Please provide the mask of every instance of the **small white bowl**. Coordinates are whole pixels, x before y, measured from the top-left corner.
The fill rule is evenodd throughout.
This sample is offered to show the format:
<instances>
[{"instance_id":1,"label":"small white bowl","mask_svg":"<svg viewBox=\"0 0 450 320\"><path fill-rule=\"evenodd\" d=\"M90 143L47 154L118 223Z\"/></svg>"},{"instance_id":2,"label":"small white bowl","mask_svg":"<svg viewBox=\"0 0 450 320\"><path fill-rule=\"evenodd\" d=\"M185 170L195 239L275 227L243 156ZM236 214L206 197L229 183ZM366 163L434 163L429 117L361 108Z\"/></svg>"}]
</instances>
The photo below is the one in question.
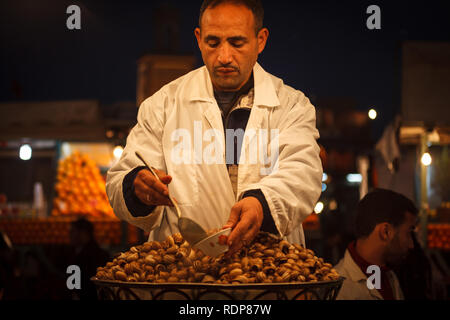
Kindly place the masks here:
<instances>
[{"instance_id":1,"label":"small white bowl","mask_svg":"<svg viewBox=\"0 0 450 320\"><path fill-rule=\"evenodd\" d=\"M199 249L203 251L203 253L214 258L225 252L229 249L228 245L223 245L219 244L219 237L222 235L228 236L231 232L232 228L227 228L216 233L200 241L194 245L192 246Z\"/></svg>"}]
</instances>

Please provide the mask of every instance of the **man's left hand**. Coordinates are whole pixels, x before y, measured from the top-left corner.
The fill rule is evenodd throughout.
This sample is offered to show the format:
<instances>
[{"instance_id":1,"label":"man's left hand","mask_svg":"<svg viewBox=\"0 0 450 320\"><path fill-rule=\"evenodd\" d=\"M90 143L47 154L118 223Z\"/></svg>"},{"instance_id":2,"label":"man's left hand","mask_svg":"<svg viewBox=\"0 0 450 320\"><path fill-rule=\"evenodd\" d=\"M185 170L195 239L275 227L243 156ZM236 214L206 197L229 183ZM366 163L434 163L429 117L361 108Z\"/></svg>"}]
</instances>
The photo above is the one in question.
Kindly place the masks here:
<instances>
[{"instance_id":1,"label":"man's left hand","mask_svg":"<svg viewBox=\"0 0 450 320\"><path fill-rule=\"evenodd\" d=\"M223 229L231 227L233 229L229 235L227 243L229 247L227 254L228 256L236 252L245 245L249 244L252 241L259 231L263 221L263 209L261 204L257 198L253 197L246 197L235 204L232 208L228 222L223 227Z\"/></svg>"}]
</instances>

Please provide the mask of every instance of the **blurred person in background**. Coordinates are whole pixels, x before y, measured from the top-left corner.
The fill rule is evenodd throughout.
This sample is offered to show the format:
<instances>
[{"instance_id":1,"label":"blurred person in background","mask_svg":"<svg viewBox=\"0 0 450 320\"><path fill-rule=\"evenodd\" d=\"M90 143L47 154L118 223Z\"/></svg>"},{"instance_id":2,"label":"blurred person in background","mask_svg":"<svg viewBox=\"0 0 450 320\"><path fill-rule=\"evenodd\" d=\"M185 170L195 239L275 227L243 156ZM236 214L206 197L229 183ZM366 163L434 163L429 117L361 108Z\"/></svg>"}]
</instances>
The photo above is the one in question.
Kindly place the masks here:
<instances>
[{"instance_id":1,"label":"blurred person in background","mask_svg":"<svg viewBox=\"0 0 450 320\"><path fill-rule=\"evenodd\" d=\"M7 234L0 230L0 300L9 300L21 298L22 286L21 276L21 272L19 264L17 252L14 248Z\"/></svg>"},{"instance_id":2,"label":"blurred person in background","mask_svg":"<svg viewBox=\"0 0 450 320\"><path fill-rule=\"evenodd\" d=\"M72 247L73 245L74 254L73 259L70 264L79 266L81 273L81 290L71 290L74 295L73 299L88 300L97 300L97 295L95 285L89 279L96 274L97 267L104 266L108 261L110 257L108 252L101 248L96 241L94 237L94 228L91 222L84 218L80 218L72 223L70 233Z\"/></svg>"},{"instance_id":3,"label":"blurred person in background","mask_svg":"<svg viewBox=\"0 0 450 320\"><path fill-rule=\"evenodd\" d=\"M414 241L412 235L416 227L418 211L413 202L401 194L386 189L377 189L367 194L358 204L357 208L355 226L355 233L356 241L351 242L348 246L343 259L335 267L339 274L346 278L338 295L337 299L352 300L404 300L404 295L398 279L392 268L399 265L403 262L414 247ZM379 267L379 288L369 288L368 280L376 284L372 275L377 273L369 269L370 265Z\"/></svg>"},{"instance_id":4,"label":"blurred person in background","mask_svg":"<svg viewBox=\"0 0 450 320\"><path fill-rule=\"evenodd\" d=\"M447 299L447 294L444 282L444 274L440 271L438 267L434 262L427 254L417 239L417 235L414 231L411 235L414 243L412 251L411 249L407 256L402 262L402 263L394 267L394 270L398 276L406 300L423 300L427 299L438 300Z\"/></svg>"}]
</instances>

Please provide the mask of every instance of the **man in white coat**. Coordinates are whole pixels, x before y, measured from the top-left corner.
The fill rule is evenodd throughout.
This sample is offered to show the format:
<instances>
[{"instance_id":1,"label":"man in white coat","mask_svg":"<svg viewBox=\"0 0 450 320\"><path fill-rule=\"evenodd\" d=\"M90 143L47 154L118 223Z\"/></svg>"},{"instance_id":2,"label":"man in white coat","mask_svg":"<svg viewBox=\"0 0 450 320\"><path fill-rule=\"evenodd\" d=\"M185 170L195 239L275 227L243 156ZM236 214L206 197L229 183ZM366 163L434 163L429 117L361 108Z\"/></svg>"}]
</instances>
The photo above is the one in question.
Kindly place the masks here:
<instances>
[{"instance_id":1,"label":"man in white coat","mask_svg":"<svg viewBox=\"0 0 450 320\"><path fill-rule=\"evenodd\" d=\"M252 240L260 230L272 233L295 243L305 244L301 223L312 211L321 192L322 167L317 142L319 135L315 123L315 109L303 93L284 84L282 80L266 73L256 60L265 47L269 32L263 25L263 9L259 0L228 1L224 0L205 0L200 10L199 27L194 31L205 66L191 72L168 84L142 103L139 110L137 125L131 130L121 159L108 172L106 188L111 205L118 217L150 232L149 239L162 240L178 231L176 213L167 196L170 192L179 205L183 216L193 219L207 230L224 227L234 228L227 240L232 254ZM146 169L135 155L137 150L156 170L162 184Z\"/></svg>"}]
</instances>

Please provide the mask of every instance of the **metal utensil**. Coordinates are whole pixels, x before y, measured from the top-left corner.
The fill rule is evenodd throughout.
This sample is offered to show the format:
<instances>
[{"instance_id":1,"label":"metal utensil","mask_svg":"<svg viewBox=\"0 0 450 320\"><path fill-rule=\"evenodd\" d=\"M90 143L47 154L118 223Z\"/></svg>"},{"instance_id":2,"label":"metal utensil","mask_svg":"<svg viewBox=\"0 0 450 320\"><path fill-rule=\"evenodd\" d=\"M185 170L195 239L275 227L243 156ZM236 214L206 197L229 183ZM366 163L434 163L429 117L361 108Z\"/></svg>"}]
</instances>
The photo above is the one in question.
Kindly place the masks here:
<instances>
[{"instance_id":1,"label":"metal utensil","mask_svg":"<svg viewBox=\"0 0 450 320\"><path fill-rule=\"evenodd\" d=\"M192 245L207 237L207 234L203 228L198 224L191 219L181 216L181 212L177 203L169 193L168 197L174 206L176 210L178 218L178 227L180 232L184 239ZM151 166L149 165L138 151L136 151L135 154L145 165L152 173L157 179L157 180L161 182L160 178L158 176Z\"/></svg>"}]
</instances>

